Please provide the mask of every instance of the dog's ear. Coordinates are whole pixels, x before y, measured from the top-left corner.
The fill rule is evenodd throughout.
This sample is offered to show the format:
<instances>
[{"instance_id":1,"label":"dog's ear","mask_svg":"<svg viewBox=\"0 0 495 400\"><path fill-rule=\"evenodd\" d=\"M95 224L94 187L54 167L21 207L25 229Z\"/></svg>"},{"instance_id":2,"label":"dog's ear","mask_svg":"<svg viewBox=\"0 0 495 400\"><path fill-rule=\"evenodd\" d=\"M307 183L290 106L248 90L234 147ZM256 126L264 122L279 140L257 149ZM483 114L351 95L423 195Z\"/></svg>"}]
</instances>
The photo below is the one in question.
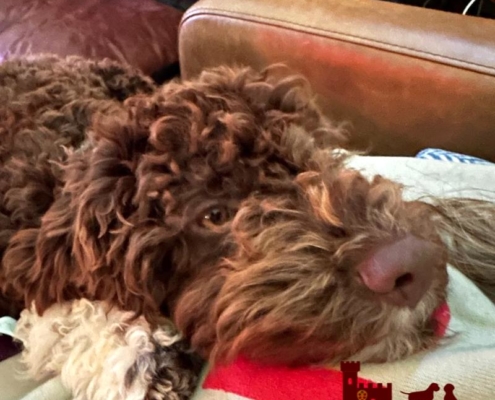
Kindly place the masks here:
<instances>
[{"instance_id":1,"label":"dog's ear","mask_svg":"<svg viewBox=\"0 0 495 400\"><path fill-rule=\"evenodd\" d=\"M69 167L65 190L70 196L69 210L72 210L72 256L77 272L75 283L84 290L86 296L106 300L123 308L148 315L151 319L156 314L163 296L160 280L155 279L156 274L162 275L169 265L170 249L173 245L174 231L163 223L164 215L161 201L148 194L145 180L142 176L142 161L149 148L150 135L153 131L151 124L157 117L146 103L148 97L135 99L135 104L130 104L125 114L103 119L95 123L94 136L96 142L92 151L72 161ZM133 112L137 109L141 110L138 115Z\"/></svg>"},{"instance_id":2,"label":"dog's ear","mask_svg":"<svg viewBox=\"0 0 495 400\"><path fill-rule=\"evenodd\" d=\"M173 233L157 220L161 218L160 209L153 199L140 197L139 167L140 161L146 151L151 128L126 113L95 122L92 145L70 156L65 171L65 185L61 193L43 218L41 228L22 231L15 235L4 257L4 271L9 286L5 292L23 297L26 307L34 301L38 311L42 312L54 303L80 297L94 298L107 301L122 308L151 316L156 315L163 292L159 281L154 281L155 273L163 274L168 264L168 247L172 243Z\"/></svg>"}]
</instances>

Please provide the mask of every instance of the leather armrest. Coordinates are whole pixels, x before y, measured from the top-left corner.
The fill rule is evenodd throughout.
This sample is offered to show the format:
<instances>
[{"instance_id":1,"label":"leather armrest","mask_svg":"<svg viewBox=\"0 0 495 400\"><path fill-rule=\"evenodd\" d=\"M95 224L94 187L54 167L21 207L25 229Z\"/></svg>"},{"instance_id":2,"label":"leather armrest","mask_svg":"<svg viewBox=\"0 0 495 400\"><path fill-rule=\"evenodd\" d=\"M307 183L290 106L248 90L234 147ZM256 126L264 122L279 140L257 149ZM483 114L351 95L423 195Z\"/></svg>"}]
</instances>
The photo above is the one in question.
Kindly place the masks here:
<instances>
[{"instance_id":1,"label":"leather armrest","mask_svg":"<svg viewBox=\"0 0 495 400\"><path fill-rule=\"evenodd\" d=\"M179 49L182 75L186 78L196 75L204 68L224 64L249 65L259 69L275 62L283 62L309 79L317 93L321 105L327 115L334 119L348 121L352 124L352 144L358 148L371 150L372 154L395 155L410 155L426 147L439 147L495 160L495 21L373 0L269 0L244 0L240 1L202 0L188 10L182 21L179 37Z\"/></svg>"}]
</instances>

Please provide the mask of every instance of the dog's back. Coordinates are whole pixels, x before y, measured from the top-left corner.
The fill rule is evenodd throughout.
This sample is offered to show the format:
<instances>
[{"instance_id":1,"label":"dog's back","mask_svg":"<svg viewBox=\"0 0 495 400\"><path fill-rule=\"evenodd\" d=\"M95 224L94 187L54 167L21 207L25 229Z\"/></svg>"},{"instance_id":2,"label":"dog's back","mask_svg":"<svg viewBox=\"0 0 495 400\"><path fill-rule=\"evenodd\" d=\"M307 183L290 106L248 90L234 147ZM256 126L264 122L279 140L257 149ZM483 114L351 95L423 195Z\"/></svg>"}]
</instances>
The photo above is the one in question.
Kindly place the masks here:
<instances>
[{"instance_id":1,"label":"dog's back","mask_svg":"<svg viewBox=\"0 0 495 400\"><path fill-rule=\"evenodd\" d=\"M154 90L153 82L138 72L110 61L90 61L75 57L62 58L47 55L33 58L13 59L0 63L0 261L12 236L21 229L37 228L43 215L51 205L61 184L62 175L60 166L64 161L69 150L79 147L86 137L86 131L95 113L108 112L120 102L137 93L148 93ZM0 299L0 313L9 302Z\"/></svg>"},{"instance_id":2,"label":"dog's back","mask_svg":"<svg viewBox=\"0 0 495 400\"><path fill-rule=\"evenodd\" d=\"M426 390L414 392L405 392L401 391L401 393L407 395L409 400L432 400L434 399L434 395L439 389L439 385L435 383L432 383Z\"/></svg>"}]
</instances>

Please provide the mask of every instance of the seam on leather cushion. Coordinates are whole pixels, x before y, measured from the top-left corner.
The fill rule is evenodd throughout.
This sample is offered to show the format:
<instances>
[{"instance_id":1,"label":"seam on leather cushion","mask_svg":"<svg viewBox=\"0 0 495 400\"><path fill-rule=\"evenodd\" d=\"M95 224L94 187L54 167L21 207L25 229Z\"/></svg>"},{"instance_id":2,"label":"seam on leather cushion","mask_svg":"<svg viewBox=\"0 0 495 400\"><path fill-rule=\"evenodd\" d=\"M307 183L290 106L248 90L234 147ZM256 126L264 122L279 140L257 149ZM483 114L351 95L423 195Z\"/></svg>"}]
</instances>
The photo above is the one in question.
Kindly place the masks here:
<instances>
[{"instance_id":1,"label":"seam on leather cushion","mask_svg":"<svg viewBox=\"0 0 495 400\"><path fill-rule=\"evenodd\" d=\"M303 33L309 33L337 40L344 41L388 51L404 55L419 57L447 65L468 69L478 72L489 74L495 76L495 68L485 65L466 61L436 53L419 50L414 48L385 42L331 30L316 28L294 22L290 22L264 16L260 16L255 14L239 14L232 12L226 12L220 9L195 7L191 12L186 13L181 23L180 29L192 18L210 15L260 24L267 24L278 27Z\"/></svg>"}]
</instances>

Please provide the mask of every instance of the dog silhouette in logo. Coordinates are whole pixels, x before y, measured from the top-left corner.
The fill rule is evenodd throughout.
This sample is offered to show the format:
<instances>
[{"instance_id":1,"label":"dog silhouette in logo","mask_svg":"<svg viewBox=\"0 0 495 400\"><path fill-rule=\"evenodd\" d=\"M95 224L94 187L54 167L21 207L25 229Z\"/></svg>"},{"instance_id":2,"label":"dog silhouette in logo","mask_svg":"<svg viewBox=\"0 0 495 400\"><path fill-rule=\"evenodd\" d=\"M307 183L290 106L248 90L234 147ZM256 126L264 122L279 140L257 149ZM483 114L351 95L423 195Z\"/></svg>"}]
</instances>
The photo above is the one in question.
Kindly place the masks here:
<instances>
[{"instance_id":1,"label":"dog silhouette in logo","mask_svg":"<svg viewBox=\"0 0 495 400\"><path fill-rule=\"evenodd\" d=\"M455 387L454 385L449 383L444 386L445 396L444 395L444 400L457 400L457 398L453 392L454 392Z\"/></svg>"},{"instance_id":2,"label":"dog silhouette in logo","mask_svg":"<svg viewBox=\"0 0 495 400\"><path fill-rule=\"evenodd\" d=\"M426 390L422 391L408 393L404 392L401 391L401 393L408 395L408 400L433 400L435 392L439 391L440 389L439 385L436 383L432 383ZM451 400L450 397L449 400Z\"/></svg>"}]
</instances>

